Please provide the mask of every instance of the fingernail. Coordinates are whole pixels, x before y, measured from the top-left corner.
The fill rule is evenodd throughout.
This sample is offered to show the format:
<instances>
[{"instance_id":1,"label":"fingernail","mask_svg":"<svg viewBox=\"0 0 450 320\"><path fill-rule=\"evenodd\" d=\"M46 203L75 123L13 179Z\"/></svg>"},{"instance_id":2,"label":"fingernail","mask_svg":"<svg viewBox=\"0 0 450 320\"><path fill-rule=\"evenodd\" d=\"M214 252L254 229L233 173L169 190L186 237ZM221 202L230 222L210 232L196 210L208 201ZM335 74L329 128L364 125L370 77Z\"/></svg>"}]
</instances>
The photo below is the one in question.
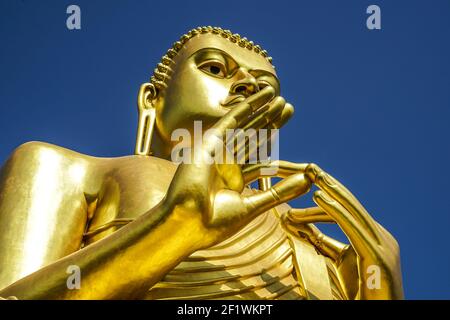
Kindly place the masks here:
<instances>
[{"instance_id":1,"label":"fingernail","mask_svg":"<svg viewBox=\"0 0 450 320\"><path fill-rule=\"evenodd\" d=\"M336 184L333 180L328 174L324 173L322 176L323 180L328 186L332 187L336 186Z\"/></svg>"},{"instance_id":2,"label":"fingernail","mask_svg":"<svg viewBox=\"0 0 450 320\"><path fill-rule=\"evenodd\" d=\"M334 200L325 194L326 193L320 192L318 190L318 196L325 202L329 204L334 204L335 202Z\"/></svg>"}]
</instances>

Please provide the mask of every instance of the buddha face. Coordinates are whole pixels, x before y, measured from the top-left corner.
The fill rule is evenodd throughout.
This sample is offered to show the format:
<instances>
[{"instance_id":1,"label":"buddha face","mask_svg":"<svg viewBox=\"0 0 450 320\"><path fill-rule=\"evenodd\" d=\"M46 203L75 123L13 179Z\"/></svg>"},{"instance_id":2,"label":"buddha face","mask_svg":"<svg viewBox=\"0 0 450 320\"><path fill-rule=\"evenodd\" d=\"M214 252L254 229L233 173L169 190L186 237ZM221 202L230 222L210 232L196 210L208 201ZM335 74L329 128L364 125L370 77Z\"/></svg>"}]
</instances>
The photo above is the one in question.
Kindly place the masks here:
<instances>
[{"instance_id":1,"label":"buddha face","mask_svg":"<svg viewBox=\"0 0 450 320\"><path fill-rule=\"evenodd\" d=\"M228 40L213 34L201 34L189 40L174 59L173 73L167 84L167 88L159 93L154 105L156 109L156 133L158 142L156 149L166 148L165 152L152 148L160 154L167 154L176 141L171 141L171 135L174 130L181 128L187 129L193 134L194 121L201 121L203 130L208 129L230 110L237 103L266 86L272 86L278 95L280 91L279 82L273 67L264 57L255 52L242 47Z\"/></svg>"}]
</instances>

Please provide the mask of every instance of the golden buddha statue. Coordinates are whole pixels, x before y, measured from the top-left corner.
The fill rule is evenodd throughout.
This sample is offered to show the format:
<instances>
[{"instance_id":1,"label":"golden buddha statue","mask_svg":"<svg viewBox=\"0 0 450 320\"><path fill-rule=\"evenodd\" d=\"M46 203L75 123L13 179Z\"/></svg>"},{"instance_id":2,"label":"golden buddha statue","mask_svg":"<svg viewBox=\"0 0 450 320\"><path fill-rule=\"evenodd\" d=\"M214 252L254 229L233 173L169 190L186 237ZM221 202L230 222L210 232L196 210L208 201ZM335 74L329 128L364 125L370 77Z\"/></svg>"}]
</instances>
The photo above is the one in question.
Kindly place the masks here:
<instances>
[{"instance_id":1,"label":"golden buddha statue","mask_svg":"<svg viewBox=\"0 0 450 320\"><path fill-rule=\"evenodd\" d=\"M219 141L231 129L270 129L282 127L293 113L293 107L280 96L280 84L270 58L264 50L246 39L221 28L201 27L192 30L175 43L158 65L150 82L142 85L138 94L139 121L135 155L116 158L95 158L42 142L30 142L19 146L0 170L0 297L23 299L400 299L403 295L398 244L392 236L372 218L356 198L339 182L314 164L299 164L282 161L262 162L254 164L220 163L208 161L216 152ZM178 127L193 132L194 121L201 121L204 128L214 129L214 133L204 138L197 162L177 164L169 160L176 143L170 136ZM348 246L322 234L314 224L319 222L336 222L350 240ZM307 193L313 184L320 188L312 196L318 207L302 209L291 208L287 202ZM81 272L80 287L75 289L67 287L68 269L76 265ZM260 170L275 168L271 176L282 179L272 187L270 178ZM248 187L253 181L259 181L261 187L257 190Z\"/></svg>"}]
</instances>

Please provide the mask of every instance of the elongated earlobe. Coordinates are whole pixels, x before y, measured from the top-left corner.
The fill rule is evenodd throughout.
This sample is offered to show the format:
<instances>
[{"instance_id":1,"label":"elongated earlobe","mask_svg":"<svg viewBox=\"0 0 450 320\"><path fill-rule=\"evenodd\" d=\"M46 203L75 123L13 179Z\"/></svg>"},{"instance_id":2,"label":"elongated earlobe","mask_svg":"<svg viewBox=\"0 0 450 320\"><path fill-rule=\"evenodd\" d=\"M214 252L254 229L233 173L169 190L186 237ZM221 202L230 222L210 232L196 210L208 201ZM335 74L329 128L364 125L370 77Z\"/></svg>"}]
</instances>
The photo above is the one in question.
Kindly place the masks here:
<instances>
[{"instance_id":1,"label":"elongated earlobe","mask_svg":"<svg viewBox=\"0 0 450 320\"><path fill-rule=\"evenodd\" d=\"M137 136L136 140L135 155L151 156L151 152L150 148L154 127L156 115L156 111L153 105L153 101L156 97L156 90L153 84L149 83L145 83L141 85L138 96L138 110L139 114Z\"/></svg>"}]
</instances>

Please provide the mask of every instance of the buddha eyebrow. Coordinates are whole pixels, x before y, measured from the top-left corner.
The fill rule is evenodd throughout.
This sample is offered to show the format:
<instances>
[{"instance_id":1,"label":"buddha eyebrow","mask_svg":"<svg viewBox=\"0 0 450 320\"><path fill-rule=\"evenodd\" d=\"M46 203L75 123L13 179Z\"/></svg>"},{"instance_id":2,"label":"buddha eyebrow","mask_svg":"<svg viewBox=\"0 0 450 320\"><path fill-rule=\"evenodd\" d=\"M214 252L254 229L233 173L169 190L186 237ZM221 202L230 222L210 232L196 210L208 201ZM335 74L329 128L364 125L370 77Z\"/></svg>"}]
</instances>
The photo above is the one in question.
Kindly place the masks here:
<instances>
[{"instance_id":1,"label":"buddha eyebrow","mask_svg":"<svg viewBox=\"0 0 450 320\"><path fill-rule=\"evenodd\" d=\"M266 70L256 69L254 69L249 71L253 76L257 78L262 76L266 76L271 77L278 81L278 79L276 75Z\"/></svg>"},{"instance_id":2,"label":"buddha eyebrow","mask_svg":"<svg viewBox=\"0 0 450 320\"><path fill-rule=\"evenodd\" d=\"M213 48L204 48L192 54L195 55L196 60L197 59L204 59L217 57L218 58L224 60L224 62L228 62L228 60L232 60L235 64L236 62L230 56L221 50Z\"/></svg>"}]
</instances>

